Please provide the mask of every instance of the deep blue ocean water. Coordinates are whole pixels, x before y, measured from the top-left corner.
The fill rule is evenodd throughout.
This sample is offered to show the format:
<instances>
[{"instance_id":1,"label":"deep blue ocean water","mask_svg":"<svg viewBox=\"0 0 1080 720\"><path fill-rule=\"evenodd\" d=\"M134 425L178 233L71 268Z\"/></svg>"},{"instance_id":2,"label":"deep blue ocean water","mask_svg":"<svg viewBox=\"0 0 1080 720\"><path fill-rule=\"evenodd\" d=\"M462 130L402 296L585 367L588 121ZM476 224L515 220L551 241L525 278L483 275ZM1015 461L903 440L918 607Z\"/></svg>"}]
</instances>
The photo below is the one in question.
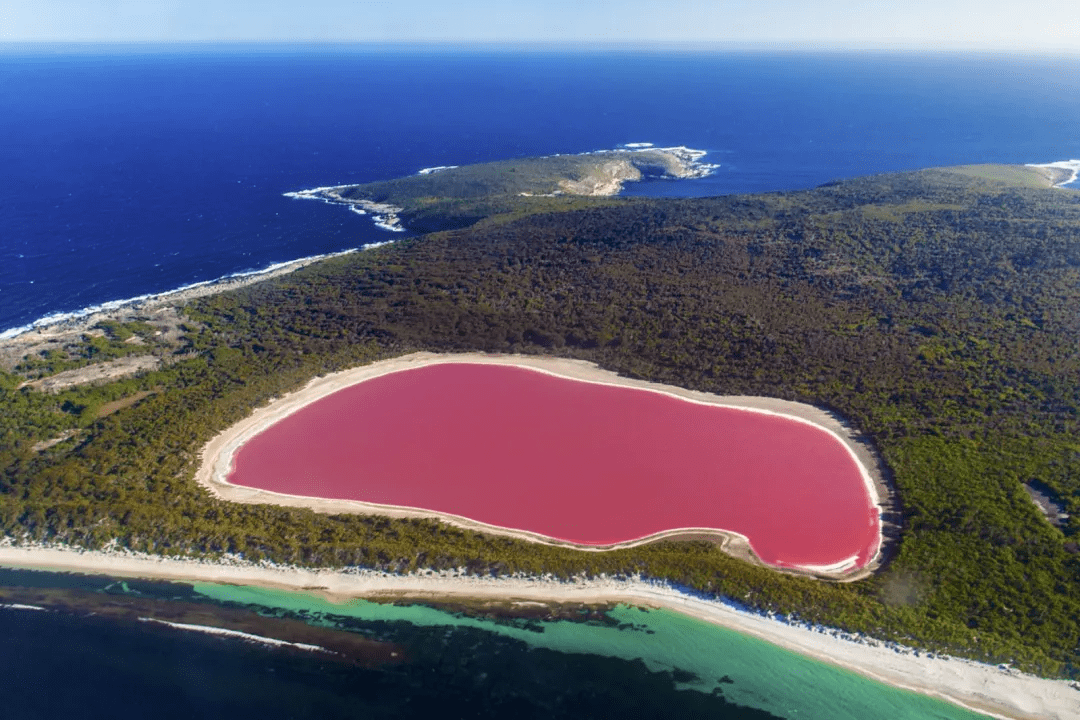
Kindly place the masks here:
<instances>
[{"instance_id":1,"label":"deep blue ocean water","mask_svg":"<svg viewBox=\"0 0 1080 720\"><path fill-rule=\"evenodd\" d=\"M399 603L333 602L311 593L205 583L183 584L0 569L0 676L3 680L5 720L64 717L265 719L270 718L480 718L524 720L615 718L742 720L868 720L977 720L984 716L930 697L886 686L845 670L674 612L621 606L549 617L545 611L531 618L511 617L488 610L479 614ZM41 692L61 683L63 692Z\"/></svg>"},{"instance_id":2,"label":"deep blue ocean water","mask_svg":"<svg viewBox=\"0 0 1080 720\"><path fill-rule=\"evenodd\" d=\"M0 49L0 332L58 313L265 267L273 263L352 248L391 237L366 219L339 208L282 197L287 190L392 178L430 167L552 153L576 153L640 141L705 149L722 168L705 180L632 184L626 194L708 195L806 188L838 178L939 165L985 162L1044 162L1080 157L1080 135L1073 130L1080 113L1080 59L977 55L829 54L511 51L386 47L336 48L96 48Z\"/></svg>"}]
</instances>

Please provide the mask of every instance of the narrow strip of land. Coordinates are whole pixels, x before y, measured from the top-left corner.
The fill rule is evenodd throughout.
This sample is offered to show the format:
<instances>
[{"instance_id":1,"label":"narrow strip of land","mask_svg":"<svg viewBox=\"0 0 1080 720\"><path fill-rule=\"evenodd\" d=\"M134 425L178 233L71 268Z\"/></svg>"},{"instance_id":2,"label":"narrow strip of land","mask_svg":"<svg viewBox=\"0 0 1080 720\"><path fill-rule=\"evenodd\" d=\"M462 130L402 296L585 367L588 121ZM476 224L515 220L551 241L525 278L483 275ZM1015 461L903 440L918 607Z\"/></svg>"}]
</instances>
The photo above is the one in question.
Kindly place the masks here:
<instances>
[{"instance_id":1,"label":"narrow strip of land","mask_svg":"<svg viewBox=\"0 0 1080 720\"><path fill-rule=\"evenodd\" d=\"M815 659L848 669L881 682L933 696L995 717L1022 720L1041 718L1057 720L1080 717L1080 693L1067 682L1044 679L966 660L937 657L869 639L850 640L824 628L810 628L743 611L723 602L695 597L665 586L631 580L597 579L564 582L544 579L475 577L456 573L396 575L366 571L339 571L204 560L169 559L134 553L115 553L0 544L0 566L101 574L112 576L249 585L317 593L337 602L352 598L474 598L563 603L625 603L639 606L664 608L750 635Z\"/></svg>"}]
</instances>

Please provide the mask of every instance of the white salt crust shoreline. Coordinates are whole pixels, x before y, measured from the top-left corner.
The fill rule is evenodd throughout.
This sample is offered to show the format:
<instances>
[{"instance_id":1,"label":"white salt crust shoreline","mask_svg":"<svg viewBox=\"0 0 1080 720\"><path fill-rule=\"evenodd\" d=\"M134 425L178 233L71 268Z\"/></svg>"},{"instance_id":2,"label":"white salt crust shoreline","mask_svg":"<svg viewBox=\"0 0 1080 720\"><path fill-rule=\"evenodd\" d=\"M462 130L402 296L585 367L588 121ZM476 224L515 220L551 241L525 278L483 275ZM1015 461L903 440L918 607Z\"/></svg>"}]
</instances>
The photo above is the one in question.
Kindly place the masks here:
<instances>
[{"instance_id":1,"label":"white salt crust shoreline","mask_svg":"<svg viewBox=\"0 0 1080 720\"><path fill-rule=\"evenodd\" d=\"M1040 678L1004 668L951 657L935 656L898 645L748 612L731 603L698 597L663 584L633 579L596 578L559 581L548 578L498 578L469 576L460 571L399 575L356 569L336 571L247 563L235 557L218 561L165 558L130 552L102 552L36 545L15 545L8 539L0 543L0 566L19 568L189 582L206 582L264 587L317 594L337 603L356 598L461 599L470 599L560 603L618 603L666 609L750 635L779 646L890 685L932 696L996 718L1065 720L1080 717L1080 692L1074 683Z\"/></svg>"},{"instance_id":2,"label":"white salt crust shoreline","mask_svg":"<svg viewBox=\"0 0 1080 720\"><path fill-rule=\"evenodd\" d=\"M230 484L228 478L236 452L250 439L309 404L357 383L395 372L444 363L494 364L518 367L576 381L655 392L699 404L724 407L780 417L808 425L829 435L846 449L858 467L869 500L881 517L882 497L890 495L878 459L863 445L857 442L851 430L837 418L813 406L770 398L742 396L719 396L619 376L588 362L561 358L513 355L487 355L478 353L442 354L421 352L384 361L313 379L307 386L255 410L253 414L219 434L204 447L195 479L218 498L234 502L274 504L304 507L325 513L349 513L432 518L469 529L517 537L535 542L599 551L688 536L710 536L719 540L724 551L736 557L761 564L744 535L729 530L710 528L678 528L612 545L580 545L536 533L479 522L465 517L418 508L292 495ZM880 525L878 540L872 560L862 569L855 568L856 555L827 565L807 565L781 568L844 581L865 577L879 566L883 544Z\"/></svg>"}]
</instances>

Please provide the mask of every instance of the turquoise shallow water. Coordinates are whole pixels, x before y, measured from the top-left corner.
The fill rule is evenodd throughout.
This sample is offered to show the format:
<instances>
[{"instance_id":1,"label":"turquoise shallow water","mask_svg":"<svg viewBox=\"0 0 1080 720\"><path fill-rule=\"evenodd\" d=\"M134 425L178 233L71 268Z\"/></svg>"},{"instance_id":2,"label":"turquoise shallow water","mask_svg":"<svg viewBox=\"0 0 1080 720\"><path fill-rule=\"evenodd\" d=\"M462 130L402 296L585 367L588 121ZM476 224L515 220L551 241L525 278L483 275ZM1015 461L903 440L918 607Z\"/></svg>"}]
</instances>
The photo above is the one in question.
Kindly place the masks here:
<instances>
[{"instance_id":1,"label":"turquoise shallow water","mask_svg":"<svg viewBox=\"0 0 1080 720\"><path fill-rule=\"evenodd\" d=\"M874 682L857 674L788 651L751 637L669 611L620 606L608 612L612 625L590 624L566 621L530 622L528 627L462 616L422 605L398 606L357 600L338 605L314 595L251 587L199 583L194 586L196 593L218 602L236 603L295 613L319 624L333 624L336 617L373 622L403 622L422 627L470 628L521 641L532 647L561 652L642 661L649 670L674 672L683 688L709 693L719 688L730 702L788 718L823 718L861 720L869 718L967 720L987 717L939 700Z\"/></svg>"}]
</instances>

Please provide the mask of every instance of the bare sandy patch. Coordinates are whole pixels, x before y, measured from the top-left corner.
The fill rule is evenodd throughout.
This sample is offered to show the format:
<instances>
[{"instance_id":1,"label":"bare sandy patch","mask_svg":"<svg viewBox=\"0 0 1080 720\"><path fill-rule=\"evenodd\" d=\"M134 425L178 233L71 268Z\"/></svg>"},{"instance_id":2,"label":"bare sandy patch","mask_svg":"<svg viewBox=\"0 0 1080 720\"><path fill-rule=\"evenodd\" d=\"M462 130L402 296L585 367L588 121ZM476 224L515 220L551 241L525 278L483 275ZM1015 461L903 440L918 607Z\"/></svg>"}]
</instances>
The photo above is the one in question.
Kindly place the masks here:
<instances>
[{"instance_id":1,"label":"bare sandy patch","mask_svg":"<svg viewBox=\"0 0 1080 720\"><path fill-rule=\"evenodd\" d=\"M100 419L114 413L132 406L144 399L162 390L160 386L152 390L140 391L124 398L104 404L98 410L96 417Z\"/></svg>"},{"instance_id":2,"label":"bare sandy patch","mask_svg":"<svg viewBox=\"0 0 1080 720\"><path fill-rule=\"evenodd\" d=\"M422 353L404 356L317 378L301 389L276 400L214 437L203 449L195 479L217 497L234 502L271 504L302 507L329 514L350 513L437 519L467 529L516 537L530 541L591 551L603 551L662 540L704 538L716 541L725 552L744 560L762 564L752 550L746 537L736 532L710 528L680 528L613 545L579 545L534 533L482 523L465 517L416 508L292 495L235 485L228 482L235 454L246 442L275 423L314 402L357 383L404 370L446 363L467 363L507 365L529 369L572 380L657 392L695 403L734 408L786 418L814 426L841 442L858 465L867 493L880 512L895 505L894 495L886 482L882 464L861 436L834 414L809 405L770 398L746 396L719 396L620 376L586 361L549 357L509 355ZM887 536L883 535L874 558L864 569L853 570L853 560L826 567L804 567L800 572L826 578L848 580L862 578L879 568Z\"/></svg>"},{"instance_id":3,"label":"bare sandy patch","mask_svg":"<svg viewBox=\"0 0 1080 720\"><path fill-rule=\"evenodd\" d=\"M64 430L60 435L34 444L30 449L34 452L41 452L60 443L73 437L80 432L75 429Z\"/></svg>"},{"instance_id":4,"label":"bare sandy patch","mask_svg":"<svg viewBox=\"0 0 1080 720\"><path fill-rule=\"evenodd\" d=\"M85 384L102 383L136 375L141 372L157 369L161 364L161 358L151 355L129 356L66 371L36 380L27 382L22 385L40 391L54 393L73 387Z\"/></svg>"}]
</instances>

